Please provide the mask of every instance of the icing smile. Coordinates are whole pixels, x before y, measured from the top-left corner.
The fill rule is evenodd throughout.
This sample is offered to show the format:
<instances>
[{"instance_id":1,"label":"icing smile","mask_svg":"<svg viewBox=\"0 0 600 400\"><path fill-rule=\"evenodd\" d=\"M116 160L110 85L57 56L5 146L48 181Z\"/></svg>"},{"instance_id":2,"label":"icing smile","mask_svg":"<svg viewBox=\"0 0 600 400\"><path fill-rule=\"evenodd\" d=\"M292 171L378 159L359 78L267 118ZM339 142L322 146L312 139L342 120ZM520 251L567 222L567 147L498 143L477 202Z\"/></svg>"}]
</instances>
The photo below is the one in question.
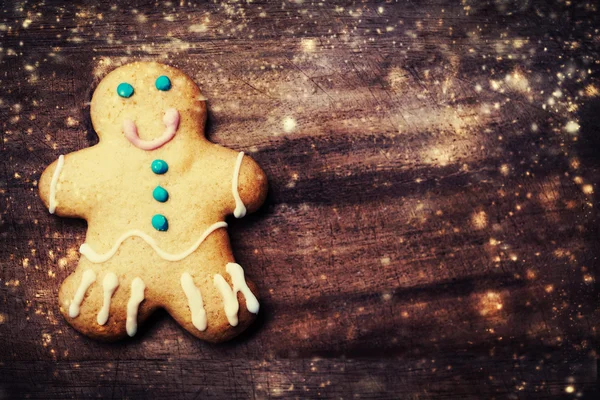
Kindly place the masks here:
<instances>
[{"instance_id":1,"label":"icing smile","mask_svg":"<svg viewBox=\"0 0 600 400\"><path fill-rule=\"evenodd\" d=\"M124 120L123 125L123 130L126 138L136 147L147 151L154 150L162 146L171 140L175 135L179 127L180 115L176 108L171 108L166 111L163 118L163 122L166 128L165 132L159 137L152 140L144 140L139 137L135 122L130 120Z\"/></svg>"}]
</instances>

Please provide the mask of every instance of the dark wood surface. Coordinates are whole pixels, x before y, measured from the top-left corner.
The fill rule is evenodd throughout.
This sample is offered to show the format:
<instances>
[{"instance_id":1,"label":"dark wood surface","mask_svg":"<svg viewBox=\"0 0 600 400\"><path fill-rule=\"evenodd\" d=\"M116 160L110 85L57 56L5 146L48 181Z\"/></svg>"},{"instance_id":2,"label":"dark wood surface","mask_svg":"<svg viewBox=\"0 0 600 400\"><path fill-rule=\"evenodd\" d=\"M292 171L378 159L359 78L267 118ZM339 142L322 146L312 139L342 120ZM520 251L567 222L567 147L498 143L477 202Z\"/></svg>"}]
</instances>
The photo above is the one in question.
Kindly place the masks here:
<instances>
[{"instance_id":1,"label":"dark wood surface","mask_svg":"<svg viewBox=\"0 0 600 400\"><path fill-rule=\"evenodd\" d=\"M84 1L80 3L49 1L3 1L0 16L0 266L0 398L312 398L593 398L598 395L598 189L600 166L599 8L593 1L465 0L323 3L317 1L230 3ZM37 181L43 168L60 155L93 145L97 139L90 124L88 103L96 83L115 66L136 60L158 60L179 67L195 79L208 99L210 140L251 154L267 172L271 188L266 206L257 214L229 224L236 257L261 290L261 317L248 333L231 343L215 346L198 341L178 327L165 313L158 313L135 339L115 344L95 343L72 330L58 313L57 292L61 281L74 269L86 222L50 216L37 196Z\"/></svg>"}]
</instances>

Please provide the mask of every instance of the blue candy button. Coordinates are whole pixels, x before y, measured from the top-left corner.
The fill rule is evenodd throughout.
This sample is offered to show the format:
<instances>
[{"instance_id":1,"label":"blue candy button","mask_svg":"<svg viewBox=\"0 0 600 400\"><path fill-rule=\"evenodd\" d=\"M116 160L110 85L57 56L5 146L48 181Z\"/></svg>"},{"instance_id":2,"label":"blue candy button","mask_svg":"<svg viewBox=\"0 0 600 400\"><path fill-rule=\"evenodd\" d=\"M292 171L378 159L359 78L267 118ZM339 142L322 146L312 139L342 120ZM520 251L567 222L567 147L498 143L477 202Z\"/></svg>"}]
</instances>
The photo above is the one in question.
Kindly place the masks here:
<instances>
[{"instance_id":1,"label":"blue candy button","mask_svg":"<svg viewBox=\"0 0 600 400\"><path fill-rule=\"evenodd\" d=\"M157 78L155 84L156 88L161 91L166 91L170 90L171 86L171 82L169 78L168 77L163 75Z\"/></svg>"},{"instance_id":2,"label":"blue candy button","mask_svg":"<svg viewBox=\"0 0 600 400\"><path fill-rule=\"evenodd\" d=\"M167 172L168 170L168 165L165 161L158 159L153 161L151 165L152 171L156 174L163 174Z\"/></svg>"},{"instance_id":3,"label":"blue candy button","mask_svg":"<svg viewBox=\"0 0 600 400\"><path fill-rule=\"evenodd\" d=\"M132 85L124 82L125 83L120 83L117 88L117 92L119 96L124 98L128 98L132 96L134 92L134 89Z\"/></svg>"},{"instance_id":4,"label":"blue candy button","mask_svg":"<svg viewBox=\"0 0 600 400\"><path fill-rule=\"evenodd\" d=\"M157 186L153 191L153 196L156 201L163 203L167 201L169 197L167 190L160 186Z\"/></svg>"},{"instance_id":5,"label":"blue candy button","mask_svg":"<svg viewBox=\"0 0 600 400\"><path fill-rule=\"evenodd\" d=\"M161 231L167 231L168 229L168 222L165 216L160 214L157 214L152 217L152 225L156 230Z\"/></svg>"}]
</instances>

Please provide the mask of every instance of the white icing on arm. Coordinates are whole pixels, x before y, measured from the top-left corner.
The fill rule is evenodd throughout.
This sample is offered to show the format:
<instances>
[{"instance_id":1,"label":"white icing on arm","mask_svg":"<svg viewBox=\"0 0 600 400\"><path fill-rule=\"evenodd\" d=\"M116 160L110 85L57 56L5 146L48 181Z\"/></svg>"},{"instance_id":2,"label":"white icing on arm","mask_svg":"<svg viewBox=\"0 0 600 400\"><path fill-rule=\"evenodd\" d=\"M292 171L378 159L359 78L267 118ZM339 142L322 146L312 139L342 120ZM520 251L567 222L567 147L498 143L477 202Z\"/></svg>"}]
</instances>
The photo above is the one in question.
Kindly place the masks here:
<instances>
[{"instance_id":1,"label":"white icing on arm","mask_svg":"<svg viewBox=\"0 0 600 400\"><path fill-rule=\"evenodd\" d=\"M71 318L75 318L79 315L80 311L80 307L83 301L85 294L92 283L94 283L96 279L96 274L90 269L88 269L83 272L80 284L69 307L69 315Z\"/></svg>"},{"instance_id":2,"label":"white icing on arm","mask_svg":"<svg viewBox=\"0 0 600 400\"><path fill-rule=\"evenodd\" d=\"M207 321L206 312L203 305L203 301L200 289L196 287L190 274L186 272L181 275L181 285L187 298L192 318L193 325L200 331L206 330L207 326Z\"/></svg>"},{"instance_id":3,"label":"white icing on arm","mask_svg":"<svg viewBox=\"0 0 600 400\"><path fill-rule=\"evenodd\" d=\"M144 299L145 283L137 276L132 282L131 287L131 291L130 298L127 305L127 309L126 330L128 335L132 337L136 334L138 325L137 322L138 309L140 304Z\"/></svg>"},{"instance_id":4,"label":"white icing on arm","mask_svg":"<svg viewBox=\"0 0 600 400\"><path fill-rule=\"evenodd\" d=\"M60 155L58 159L57 165L53 174L50 186L49 207L49 213L54 214L57 205L56 196L57 185L60 174L64 165L64 155Z\"/></svg>"},{"instance_id":5,"label":"white icing on arm","mask_svg":"<svg viewBox=\"0 0 600 400\"><path fill-rule=\"evenodd\" d=\"M159 248L155 240L147 234L139 230L131 230L126 232L120 237L112 248L107 252L103 254L96 253L89 245L85 243L80 246L80 253L94 263L102 263L108 260L115 255L121 244L128 238L136 236L141 238L151 246L159 256L168 261L179 261L185 258L195 251L212 232L220 228L226 228L228 225L224 222L217 222L206 229L198 240L189 248L187 250L177 254L169 253Z\"/></svg>"},{"instance_id":6,"label":"white icing on arm","mask_svg":"<svg viewBox=\"0 0 600 400\"><path fill-rule=\"evenodd\" d=\"M233 286L233 291L224 278L219 274L214 275L214 285L220 293L223 299L225 313L231 326L237 326L238 322L238 318L239 304L237 298L237 293L241 291L246 300L246 308L252 313L256 314L259 310L259 305L258 301L247 285L244 276L244 272L241 266L236 263L227 263L226 270L231 278Z\"/></svg>"},{"instance_id":7,"label":"white icing on arm","mask_svg":"<svg viewBox=\"0 0 600 400\"><path fill-rule=\"evenodd\" d=\"M100 325L104 325L108 321L109 315L111 299L115 291L119 285L119 281L115 273L110 272L105 275L103 282L103 304L102 308L99 312L97 318L97 323Z\"/></svg>"},{"instance_id":8,"label":"white icing on arm","mask_svg":"<svg viewBox=\"0 0 600 400\"><path fill-rule=\"evenodd\" d=\"M232 191L236 206L233 213L236 218L243 218L246 214L246 208L240 197L238 189L239 174L244 154L244 152L240 152L237 158L234 170L232 182Z\"/></svg>"}]
</instances>

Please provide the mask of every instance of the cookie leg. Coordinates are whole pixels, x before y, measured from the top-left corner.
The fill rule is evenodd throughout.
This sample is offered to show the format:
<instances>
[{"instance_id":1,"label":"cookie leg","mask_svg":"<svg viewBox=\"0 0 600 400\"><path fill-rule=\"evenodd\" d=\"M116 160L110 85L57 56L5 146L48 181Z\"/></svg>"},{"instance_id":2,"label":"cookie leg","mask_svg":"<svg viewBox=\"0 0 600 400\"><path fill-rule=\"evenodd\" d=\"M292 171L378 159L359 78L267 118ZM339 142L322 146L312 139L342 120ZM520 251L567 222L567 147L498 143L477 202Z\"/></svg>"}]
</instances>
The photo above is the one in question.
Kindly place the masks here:
<instances>
[{"instance_id":1,"label":"cookie leg","mask_svg":"<svg viewBox=\"0 0 600 400\"><path fill-rule=\"evenodd\" d=\"M165 307L178 323L196 337L211 342L222 342L230 339L246 329L255 318L258 311L258 301L255 296L256 288L251 282L244 282L243 290L239 290L239 273L235 272L238 268L230 265L229 269L233 275L227 273L211 275L202 272L192 273L184 271L171 289L172 295Z\"/></svg>"},{"instance_id":2,"label":"cookie leg","mask_svg":"<svg viewBox=\"0 0 600 400\"><path fill-rule=\"evenodd\" d=\"M97 339L110 341L137 334L137 326L148 317L152 311L152 307L145 302L145 283L139 278L123 280L114 273L80 268L66 279L61 288L59 294L60 310L68 322L81 333Z\"/></svg>"}]
</instances>

